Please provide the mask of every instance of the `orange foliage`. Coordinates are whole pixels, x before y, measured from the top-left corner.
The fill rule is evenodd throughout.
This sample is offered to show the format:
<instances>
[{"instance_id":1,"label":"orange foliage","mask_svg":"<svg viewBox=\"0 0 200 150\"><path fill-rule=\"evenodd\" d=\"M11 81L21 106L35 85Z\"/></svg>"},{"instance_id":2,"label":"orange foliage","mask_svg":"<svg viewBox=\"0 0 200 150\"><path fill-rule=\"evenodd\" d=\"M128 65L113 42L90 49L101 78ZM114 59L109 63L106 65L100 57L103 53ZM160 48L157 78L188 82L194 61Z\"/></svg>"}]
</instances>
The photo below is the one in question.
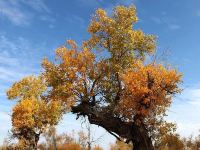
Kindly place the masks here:
<instances>
[{"instance_id":1,"label":"orange foliage","mask_svg":"<svg viewBox=\"0 0 200 150\"><path fill-rule=\"evenodd\" d=\"M166 109L171 103L171 99L173 95L180 92L180 90L177 85L177 83L179 83L181 78L181 74L177 73L177 71L173 69L167 69L162 66L163 65L157 64L152 64L144 65L140 62L136 62L133 66L132 68L128 69L123 73L121 77L123 82L124 82L124 91L123 95L119 104L119 111L126 117L130 119L137 115L139 118L136 119L143 119L149 116L154 115L159 115L163 114L166 110Z\"/></svg>"},{"instance_id":2,"label":"orange foliage","mask_svg":"<svg viewBox=\"0 0 200 150\"><path fill-rule=\"evenodd\" d=\"M40 134L43 133L46 128L50 126L55 125L57 124L61 117L61 115L62 109L59 101L54 101L48 102L44 100L43 95L46 91L47 89L46 85L44 81L41 77L37 77L29 76L31 77L26 77L24 78L20 81L13 84L11 88L7 91L8 98L11 99L16 99L18 100L12 111L12 130L13 136L19 139L19 144L21 145L28 146L33 145L36 147Z\"/></svg>"}]
</instances>

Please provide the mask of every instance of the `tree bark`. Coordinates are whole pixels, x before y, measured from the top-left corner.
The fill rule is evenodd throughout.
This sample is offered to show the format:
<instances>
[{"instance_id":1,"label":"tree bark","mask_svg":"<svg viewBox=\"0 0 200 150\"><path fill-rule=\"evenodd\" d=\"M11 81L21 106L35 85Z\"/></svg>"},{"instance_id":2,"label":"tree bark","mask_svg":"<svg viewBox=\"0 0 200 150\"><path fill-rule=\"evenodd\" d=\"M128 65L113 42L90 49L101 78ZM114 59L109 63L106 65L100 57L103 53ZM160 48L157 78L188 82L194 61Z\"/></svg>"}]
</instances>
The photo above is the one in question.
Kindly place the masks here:
<instances>
[{"instance_id":1,"label":"tree bark","mask_svg":"<svg viewBox=\"0 0 200 150\"><path fill-rule=\"evenodd\" d=\"M78 105L73 107L72 108L72 113L76 114L79 116L87 116L90 123L93 124L103 127L106 130L111 134L115 136L118 140L121 138L125 138L127 141L128 142L132 141L133 143L133 150L154 150L151 139L148 134L148 132L144 125L137 125L133 122L125 122L120 119L121 118L116 117L107 109L99 109L98 111L98 108L90 106L90 104L86 102L83 103L83 102Z\"/></svg>"},{"instance_id":2,"label":"tree bark","mask_svg":"<svg viewBox=\"0 0 200 150\"><path fill-rule=\"evenodd\" d=\"M147 129L142 125L140 126L134 125L134 130L133 128L132 134L135 134L132 136L136 135L137 136L136 139L134 139L132 140L133 144L133 150L154 150L154 148L152 144L151 138L149 137Z\"/></svg>"},{"instance_id":3,"label":"tree bark","mask_svg":"<svg viewBox=\"0 0 200 150\"><path fill-rule=\"evenodd\" d=\"M30 138L25 140L28 140L27 143L28 141L27 146L30 147L26 150L37 150L37 147L39 139L40 134L34 133L33 133L32 137L28 137Z\"/></svg>"}]
</instances>

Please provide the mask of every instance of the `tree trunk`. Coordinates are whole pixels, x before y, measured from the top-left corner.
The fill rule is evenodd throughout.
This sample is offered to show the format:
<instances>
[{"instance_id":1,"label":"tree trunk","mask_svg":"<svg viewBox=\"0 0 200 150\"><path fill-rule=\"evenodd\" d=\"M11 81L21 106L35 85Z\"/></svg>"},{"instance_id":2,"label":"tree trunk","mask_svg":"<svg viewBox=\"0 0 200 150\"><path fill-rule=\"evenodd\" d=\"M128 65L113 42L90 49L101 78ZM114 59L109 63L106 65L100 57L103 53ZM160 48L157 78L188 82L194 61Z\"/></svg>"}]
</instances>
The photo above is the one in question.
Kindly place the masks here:
<instances>
[{"instance_id":1,"label":"tree trunk","mask_svg":"<svg viewBox=\"0 0 200 150\"><path fill-rule=\"evenodd\" d=\"M35 146L36 150L37 150L38 141L39 141L40 134L41 133L35 135Z\"/></svg>"},{"instance_id":2,"label":"tree trunk","mask_svg":"<svg viewBox=\"0 0 200 150\"><path fill-rule=\"evenodd\" d=\"M145 127L141 125L139 126L135 125L133 128L132 135L133 133L133 138L136 134L137 136L136 138L138 139L134 139L132 140L133 144L133 150L154 150L154 148L152 144L151 138L149 137L148 132Z\"/></svg>"},{"instance_id":3,"label":"tree trunk","mask_svg":"<svg viewBox=\"0 0 200 150\"><path fill-rule=\"evenodd\" d=\"M139 142L135 143L135 144L133 148L133 150L153 150L151 147L145 146L143 142Z\"/></svg>"},{"instance_id":4,"label":"tree trunk","mask_svg":"<svg viewBox=\"0 0 200 150\"><path fill-rule=\"evenodd\" d=\"M39 139L40 134L38 134L33 131L32 134L33 135L29 135L25 138L26 142L27 142L25 146L28 147L24 149L29 150L37 150L37 147Z\"/></svg>"},{"instance_id":5,"label":"tree trunk","mask_svg":"<svg viewBox=\"0 0 200 150\"><path fill-rule=\"evenodd\" d=\"M29 150L37 150L37 145L39 140L40 134L41 133L35 133L35 131L30 128L22 128L19 133L15 134L14 132L14 137L18 137L19 141L19 143L23 143L24 144L19 146L20 149Z\"/></svg>"},{"instance_id":6,"label":"tree trunk","mask_svg":"<svg viewBox=\"0 0 200 150\"><path fill-rule=\"evenodd\" d=\"M36 134L34 138L34 139L29 140L29 146L28 150L37 150L37 147L38 141L39 140Z\"/></svg>"},{"instance_id":7,"label":"tree trunk","mask_svg":"<svg viewBox=\"0 0 200 150\"><path fill-rule=\"evenodd\" d=\"M137 125L133 122L125 122L123 121L119 118L114 116L112 112L109 112L109 109L100 109L90 106L90 104L88 103L82 103L78 105L73 107L72 108L72 113L77 114L77 116L83 115L81 116L87 116L90 123L93 124L103 127L106 130L111 134L115 136L119 141L121 137L122 138L125 138L127 141L128 142L132 141L134 146L133 150L154 150L151 139L148 134L148 132L144 125Z\"/></svg>"}]
</instances>

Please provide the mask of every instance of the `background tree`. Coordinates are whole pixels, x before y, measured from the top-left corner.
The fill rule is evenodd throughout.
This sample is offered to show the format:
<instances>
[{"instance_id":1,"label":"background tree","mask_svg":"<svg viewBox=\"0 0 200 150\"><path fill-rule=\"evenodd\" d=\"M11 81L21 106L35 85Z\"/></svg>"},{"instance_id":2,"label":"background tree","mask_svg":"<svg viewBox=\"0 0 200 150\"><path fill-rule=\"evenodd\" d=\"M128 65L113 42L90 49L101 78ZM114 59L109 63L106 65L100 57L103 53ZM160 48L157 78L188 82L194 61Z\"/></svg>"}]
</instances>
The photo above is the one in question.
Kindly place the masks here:
<instances>
[{"instance_id":1,"label":"background tree","mask_svg":"<svg viewBox=\"0 0 200 150\"><path fill-rule=\"evenodd\" d=\"M96 146L91 150L102 150L104 149L99 146Z\"/></svg>"},{"instance_id":2,"label":"background tree","mask_svg":"<svg viewBox=\"0 0 200 150\"><path fill-rule=\"evenodd\" d=\"M200 149L200 135L199 135L195 137L193 137L192 135L187 138L183 138L183 141L182 139L185 149L193 150L197 150Z\"/></svg>"},{"instance_id":3,"label":"background tree","mask_svg":"<svg viewBox=\"0 0 200 150\"><path fill-rule=\"evenodd\" d=\"M132 150L133 146L132 144L127 144L122 141L117 140L115 144L111 144L110 149L111 150Z\"/></svg>"},{"instance_id":4,"label":"background tree","mask_svg":"<svg viewBox=\"0 0 200 150\"><path fill-rule=\"evenodd\" d=\"M84 141L82 145L85 145L81 147L85 147L86 150L92 150L92 148L95 144L95 149L100 149L100 147L96 146L96 143L100 141L103 136L104 135L97 137L93 136L95 135L95 132L92 131L92 127L90 123L89 124L88 119L84 118L84 122L81 123L85 125L85 130L86 128L85 132L82 131L77 134L79 134L79 138L84 139L80 141Z\"/></svg>"},{"instance_id":5,"label":"background tree","mask_svg":"<svg viewBox=\"0 0 200 150\"><path fill-rule=\"evenodd\" d=\"M68 133L58 134L56 133L56 129L53 127L50 128L44 132L45 141L43 143L39 144L38 149L43 150L47 150L45 149L52 150L85 150L89 150L88 146L87 146L89 138L88 139L87 133L86 133L83 131ZM102 150L101 146L95 145L92 147L94 148L90 147L90 150Z\"/></svg>"},{"instance_id":6,"label":"background tree","mask_svg":"<svg viewBox=\"0 0 200 150\"><path fill-rule=\"evenodd\" d=\"M165 135L162 139L162 141L158 144L160 145L156 145L156 149L159 150L184 150L184 144L182 140L178 134L171 134L169 135Z\"/></svg>"},{"instance_id":7,"label":"background tree","mask_svg":"<svg viewBox=\"0 0 200 150\"><path fill-rule=\"evenodd\" d=\"M12 131L13 137L17 138L19 140L18 143L18 148L21 149L37 149L37 144L39 140L40 135L44 132L47 127L52 126L57 124L61 117L61 106L59 102L55 101L47 102L43 97L47 89L45 82L41 77L37 77L29 76L31 77L26 77L24 78L20 81L13 84L11 88L7 91L8 98L11 99L15 99L18 101L17 102L13 109L12 116Z\"/></svg>"},{"instance_id":8,"label":"background tree","mask_svg":"<svg viewBox=\"0 0 200 150\"><path fill-rule=\"evenodd\" d=\"M178 85L182 76L174 69L165 67L161 64L154 62L146 64L145 59L146 56L153 53L155 48L155 37L151 35L146 35L140 30L134 29L134 25L138 20L135 7L131 6L130 7L118 6L113 11L113 15L109 17L103 9L98 9L92 19L88 29L91 36L89 40L83 42L82 46L78 47L74 41L68 40L66 46L59 47L56 51L56 62L51 62L47 59L44 59L43 64L44 71L43 74L46 79L48 87L51 89L48 94L48 100L53 101L57 100L67 107L67 103L73 104L71 112L80 116L87 116L90 123L95 124L102 127L118 139L125 138L127 143L131 141L135 150L139 150L153 149L152 136L158 134L158 130L154 130L156 126L161 126L163 122L163 117L167 109L171 104L173 95L180 92Z\"/></svg>"}]
</instances>

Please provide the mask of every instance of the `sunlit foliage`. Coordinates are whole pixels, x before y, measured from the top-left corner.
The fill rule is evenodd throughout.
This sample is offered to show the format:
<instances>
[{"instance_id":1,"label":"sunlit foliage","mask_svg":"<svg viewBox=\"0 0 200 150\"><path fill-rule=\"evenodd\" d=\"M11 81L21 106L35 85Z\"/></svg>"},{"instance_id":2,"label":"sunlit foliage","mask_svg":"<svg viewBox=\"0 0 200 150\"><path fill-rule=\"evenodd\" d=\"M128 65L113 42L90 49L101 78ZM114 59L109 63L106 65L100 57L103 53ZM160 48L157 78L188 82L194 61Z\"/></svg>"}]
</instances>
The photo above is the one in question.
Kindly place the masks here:
<instances>
[{"instance_id":1,"label":"sunlit foliage","mask_svg":"<svg viewBox=\"0 0 200 150\"><path fill-rule=\"evenodd\" d=\"M20 145L25 145L28 147L36 147L40 134L44 132L47 127L50 126L57 124L61 117L61 106L59 102L58 101L54 101L48 102L44 100L42 96L43 96L44 92L46 92L47 88L45 83L41 77L37 77L29 76L31 77L26 77L24 78L20 81L13 84L11 88L7 91L8 98L11 99L16 99L18 100L16 104L13 108L12 117L12 127L13 125L12 132L14 137L18 138Z\"/></svg>"}]
</instances>

